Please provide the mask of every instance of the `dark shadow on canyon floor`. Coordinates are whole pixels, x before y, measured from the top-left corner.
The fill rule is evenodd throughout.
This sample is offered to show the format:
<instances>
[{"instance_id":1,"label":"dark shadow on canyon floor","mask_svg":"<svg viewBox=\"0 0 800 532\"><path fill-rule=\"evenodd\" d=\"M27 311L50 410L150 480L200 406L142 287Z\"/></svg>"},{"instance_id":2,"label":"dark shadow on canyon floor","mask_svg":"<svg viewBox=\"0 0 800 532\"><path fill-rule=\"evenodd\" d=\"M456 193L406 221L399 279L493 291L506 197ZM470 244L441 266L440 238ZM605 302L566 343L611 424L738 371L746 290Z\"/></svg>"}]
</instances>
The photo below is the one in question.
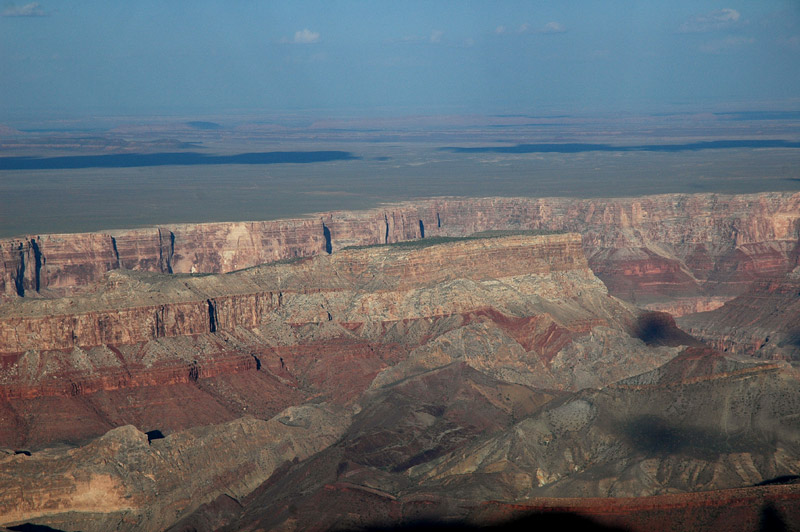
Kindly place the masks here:
<instances>
[{"instance_id":1,"label":"dark shadow on canyon floor","mask_svg":"<svg viewBox=\"0 0 800 532\"><path fill-rule=\"evenodd\" d=\"M765 443L749 438L745 435L727 435L711 427L704 427L679 425L658 416L644 415L626 422L619 427L621 433L629 443L640 452L650 456L660 456L678 453L703 460L713 460L721 454L736 452L763 452Z\"/></svg>"}]
</instances>

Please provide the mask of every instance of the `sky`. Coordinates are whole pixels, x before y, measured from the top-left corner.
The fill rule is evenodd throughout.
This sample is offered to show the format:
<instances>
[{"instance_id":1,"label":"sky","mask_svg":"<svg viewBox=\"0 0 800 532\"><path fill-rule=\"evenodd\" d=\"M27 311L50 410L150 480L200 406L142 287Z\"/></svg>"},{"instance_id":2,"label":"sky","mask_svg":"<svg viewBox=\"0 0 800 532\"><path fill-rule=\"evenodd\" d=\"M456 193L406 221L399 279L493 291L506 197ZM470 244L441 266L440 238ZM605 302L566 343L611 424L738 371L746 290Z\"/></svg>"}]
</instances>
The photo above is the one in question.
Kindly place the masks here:
<instances>
[{"instance_id":1,"label":"sky","mask_svg":"<svg viewBox=\"0 0 800 532\"><path fill-rule=\"evenodd\" d=\"M72 115L185 115L210 116L229 113L306 113L324 115L371 114L570 113L699 109L800 109L800 0L547 1L257 1L45 0L33 2L0 3L0 124L29 117Z\"/></svg>"}]
</instances>

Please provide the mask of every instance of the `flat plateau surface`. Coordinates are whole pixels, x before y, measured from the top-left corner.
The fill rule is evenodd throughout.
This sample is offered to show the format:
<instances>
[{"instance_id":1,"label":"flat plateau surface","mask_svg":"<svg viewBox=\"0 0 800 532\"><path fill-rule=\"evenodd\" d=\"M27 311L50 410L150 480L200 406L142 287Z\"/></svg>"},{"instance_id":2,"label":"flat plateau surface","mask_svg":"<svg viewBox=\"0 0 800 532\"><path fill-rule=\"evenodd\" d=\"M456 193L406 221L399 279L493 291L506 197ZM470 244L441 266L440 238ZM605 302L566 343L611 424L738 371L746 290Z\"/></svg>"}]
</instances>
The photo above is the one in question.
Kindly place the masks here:
<instances>
[{"instance_id":1,"label":"flat plateau surface","mask_svg":"<svg viewBox=\"0 0 800 532\"><path fill-rule=\"evenodd\" d=\"M719 150L673 153L631 152L552 154L451 153L424 146L392 145L350 148L357 159L303 164L182 166L40 170L10 170L0 172L0 196L4 197L0 218L0 237L39 233L80 232L179 223L281 219L329 210L358 210L377 206L382 203L456 194L462 196L603 197L688 192L749 193L768 191L800 191L800 150L788 148Z\"/></svg>"},{"instance_id":2,"label":"flat plateau surface","mask_svg":"<svg viewBox=\"0 0 800 532\"><path fill-rule=\"evenodd\" d=\"M194 130L184 124L167 124L159 128L130 126L96 132L31 132L0 139L0 238L26 234L83 232L164 224L282 219L331 210L359 210L385 203L440 196L617 197L673 193L746 193L800 190L800 136L796 120L739 121L715 119L649 117L595 120L517 118L512 126L496 116L476 123L452 121L438 124L329 124L276 128L255 124L224 125L212 131Z\"/></svg>"}]
</instances>

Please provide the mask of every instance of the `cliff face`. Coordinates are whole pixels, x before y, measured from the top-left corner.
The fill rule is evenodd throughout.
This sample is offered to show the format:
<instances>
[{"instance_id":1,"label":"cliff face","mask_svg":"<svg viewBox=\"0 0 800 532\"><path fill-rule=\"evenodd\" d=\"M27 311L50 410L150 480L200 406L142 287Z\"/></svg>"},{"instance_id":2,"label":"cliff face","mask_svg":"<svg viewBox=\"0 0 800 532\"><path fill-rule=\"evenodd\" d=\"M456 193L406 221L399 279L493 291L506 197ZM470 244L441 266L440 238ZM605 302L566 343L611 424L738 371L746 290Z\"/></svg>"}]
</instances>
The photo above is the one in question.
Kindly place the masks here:
<instances>
[{"instance_id":1,"label":"cliff face","mask_svg":"<svg viewBox=\"0 0 800 532\"><path fill-rule=\"evenodd\" d=\"M290 221L182 225L101 233L55 234L1 241L0 246L3 273L0 277L0 293L6 297L31 295L40 292L56 295L67 294L101 281L106 272L117 269L166 273L223 273L281 259L315 254L324 248L324 239L318 224L311 220L288 220Z\"/></svg>"},{"instance_id":2,"label":"cliff face","mask_svg":"<svg viewBox=\"0 0 800 532\"><path fill-rule=\"evenodd\" d=\"M742 294L713 311L700 313L683 318L680 323L695 335L721 351L737 353L768 359L800 360L800 268L787 275L756 281Z\"/></svg>"},{"instance_id":3,"label":"cliff face","mask_svg":"<svg viewBox=\"0 0 800 532\"><path fill-rule=\"evenodd\" d=\"M223 275L171 275L113 270L92 291L61 299L19 298L0 307L0 416L7 416L0 440L9 445L40 445L63 439L77 441L124 422L175 430L214 420L224 421L252 411L254 401L264 416L314 395L345 402L357 397L389 365L395 379L419 366L454 362L464 354L454 346L469 343L470 364L495 373L493 350L510 345L503 362L516 373L515 381L566 389L581 383L568 374L569 359L590 349L578 340L597 327L614 327L616 331L601 333L631 356L629 368L599 368L587 382L602 382L661 361L670 351L640 357L635 350L639 343L623 331L634 322L634 311L611 297L589 269L577 234L472 239L428 246L421 243L346 250L289 263L271 264ZM119 402L134 393L141 396L141 406L120 410ZM585 364L602 366L606 354ZM59 422L45 414L64 410ZM74 414L85 421L76 427L70 420ZM26 420L17 417L20 410L29 411ZM165 404L159 412L151 407L160 401ZM67 398L61 404L45 398Z\"/></svg>"},{"instance_id":4,"label":"cliff face","mask_svg":"<svg viewBox=\"0 0 800 532\"><path fill-rule=\"evenodd\" d=\"M0 320L0 344L5 352L23 352L29 350L53 350L109 344L117 345L138 343L158 338L201 334L216 331L217 327L255 326L260 323L262 314L275 308L278 295L268 292L224 297L188 302L165 302L160 304L131 308L103 309L75 314L55 314L32 317L11 317Z\"/></svg>"},{"instance_id":5,"label":"cliff face","mask_svg":"<svg viewBox=\"0 0 800 532\"><path fill-rule=\"evenodd\" d=\"M388 246L341 250L343 243L356 243L365 212L338 226L335 213L324 224L317 256L257 266L225 274L175 274L185 255L178 230L142 231L136 245L109 240L123 264L138 249L148 248L159 260L138 265L145 272L116 268L69 298L12 297L0 307L0 525L35 523L68 530L215 529L320 529L381 524L375 508L386 508L392 518L441 517L491 499L517 505L536 497L648 495L739 487L800 474L797 416L800 394L796 372L785 363L746 361L707 349L683 349L697 341L679 330L668 314L641 311L613 296L589 268L585 246L620 245L615 261L646 241L663 257L675 253L646 239L664 236L655 228L631 230L609 237L573 234L522 234L444 241L431 240L421 217L435 215L444 229L447 210L435 209L406 218L376 218L371 238L387 240L385 227L411 238L425 230L425 239ZM473 219L452 230L467 233L484 228L494 207L513 229L521 226L528 201L486 200ZM230 263L211 245L193 251L192 265L213 256L219 269ZM714 230L701 222L697 238L713 238ZM775 225L754 236L778 238ZM653 290L678 286L676 277ZM726 257L723 247L705 256Z\"/></svg>"},{"instance_id":6,"label":"cliff face","mask_svg":"<svg viewBox=\"0 0 800 532\"><path fill-rule=\"evenodd\" d=\"M119 268L144 271L186 273L221 273L287 258L324 254L348 246L396 242L433 236L463 236L479 231L505 229L542 229L579 232L591 267L615 295L640 303L657 303L676 298L693 299L696 306L712 296L729 298L742 292L749 282L762 276L787 272L797 265L800 233L800 194L765 193L737 196L709 194L652 196L639 198L578 200L562 198L438 199L390 205L369 211L324 213L307 219L185 225L108 233L34 236L0 241L2 268L0 275L0 294L8 298L37 292L63 294L97 283L106 271Z\"/></svg>"},{"instance_id":7,"label":"cliff face","mask_svg":"<svg viewBox=\"0 0 800 532\"><path fill-rule=\"evenodd\" d=\"M413 290L455 279L476 280L571 271L591 276L580 246L580 236L567 234L537 237L509 237L501 239L483 239L421 249L385 248L349 250L302 263L268 266L232 275L213 278L188 276L161 280L157 287L144 286L140 280L119 275L108 277L104 290L73 299L20 301L5 305L0 311L0 353L14 353L29 350L51 350L112 344L132 344L165 337L194 335L238 328L254 328L272 319L272 312L280 306L291 308L295 300L306 301L309 295L326 294L329 299L341 292L372 291L376 311L382 304L385 320L398 320L418 317L419 312L402 313L391 308L395 303L381 299L380 292ZM331 318L329 311L314 309L310 314L300 313L289 318L294 324ZM436 314L454 313L463 310L464 302L452 300L429 312ZM344 317L340 308L338 318L349 323L363 322L366 315L349 310Z\"/></svg>"}]
</instances>

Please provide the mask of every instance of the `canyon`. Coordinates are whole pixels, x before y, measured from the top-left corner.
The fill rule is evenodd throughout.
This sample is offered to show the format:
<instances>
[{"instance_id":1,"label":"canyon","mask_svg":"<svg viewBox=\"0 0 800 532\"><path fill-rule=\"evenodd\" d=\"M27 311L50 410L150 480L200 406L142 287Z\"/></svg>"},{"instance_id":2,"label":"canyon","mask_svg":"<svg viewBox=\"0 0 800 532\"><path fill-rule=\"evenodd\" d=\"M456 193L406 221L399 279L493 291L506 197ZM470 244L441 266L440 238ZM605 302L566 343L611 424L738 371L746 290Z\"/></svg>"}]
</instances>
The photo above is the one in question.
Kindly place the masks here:
<instances>
[{"instance_id":1,"label":"canyon","mask_svg":"<svg viewBox=\"0 0 800 532\"><path fill-rule=\"evenodd\" d=\"M798 519L800 464L800 344L796 327L800 297L800 192L744 195L682 194L615 199L441 198L280 221L191 224L92 233L32 235L0 240L0 527L33 523L61 530L333 530L449 522L477 525L567 510L599 525L663 531L687 518L699 528L736 530L744 521L754 528L768 516L786 523Z\"/></svg>"}]
</instances>

